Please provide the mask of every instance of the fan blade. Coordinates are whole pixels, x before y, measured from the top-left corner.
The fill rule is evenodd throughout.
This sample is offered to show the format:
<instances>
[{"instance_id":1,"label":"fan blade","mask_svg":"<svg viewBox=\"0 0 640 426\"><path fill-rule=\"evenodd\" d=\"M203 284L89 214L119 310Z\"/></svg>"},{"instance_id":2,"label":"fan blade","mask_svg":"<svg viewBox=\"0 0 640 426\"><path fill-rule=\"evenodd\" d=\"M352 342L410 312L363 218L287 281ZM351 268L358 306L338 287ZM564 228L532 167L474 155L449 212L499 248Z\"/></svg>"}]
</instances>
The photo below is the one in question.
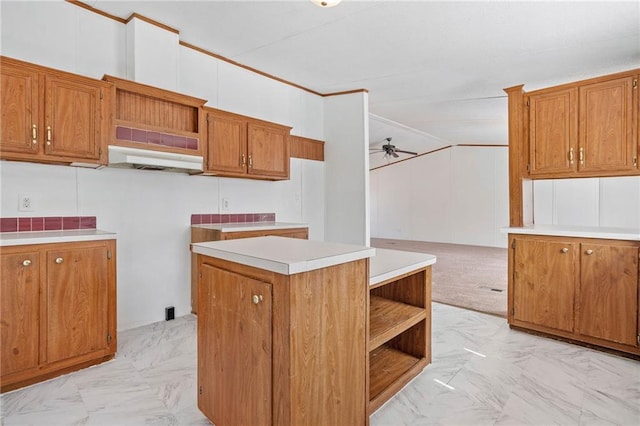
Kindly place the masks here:
<instances>
[{"instance_id":1,"label":"fan blade","mask_svg":"<svg viewBox=\"0 0 640 426\"><path fill-rule=\"evenodd\" d=\"M412 152L403 150L400 150L396 149L395 152L403 153L413 155L417 155L417 153L416 152Z\"/></svg>"},{"instance_id":2,"label":"fan blade","mask_svg":"<svg viewBox=\"0 0 640 426\"><path fill-rule=\"evenodd\" d=\"M395 152L397 151L392 151L391 154L392 154L394 158L398 158L400 156Z\"/></svg>"}]
</instances>

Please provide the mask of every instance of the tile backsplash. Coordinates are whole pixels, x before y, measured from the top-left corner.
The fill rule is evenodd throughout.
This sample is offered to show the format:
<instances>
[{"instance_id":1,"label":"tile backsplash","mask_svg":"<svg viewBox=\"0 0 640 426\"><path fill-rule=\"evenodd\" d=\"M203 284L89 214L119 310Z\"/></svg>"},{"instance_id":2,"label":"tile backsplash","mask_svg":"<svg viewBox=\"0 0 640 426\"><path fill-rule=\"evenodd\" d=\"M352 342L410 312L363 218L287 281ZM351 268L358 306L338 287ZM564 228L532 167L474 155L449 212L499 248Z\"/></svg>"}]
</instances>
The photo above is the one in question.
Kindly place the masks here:
<instances>
[{"instance_id":1,"label":"tile backsplash","mask_svg":"<svg viewBox=\"0 0 640 426\"><path fill-rule=\"evenodd\" d=\"M96 229L97 221L95 216L56 216L54 217L26 217L0 218L0 232L23 232L38 231L61 230Z\"/></svg>"},{"instance_id":2,"label":"tile backsplash","mask_svg":"<svg viewBox=\"0 0 640 426\"><path fill-rule=\"evenodd\" d=\"M241 213L237 214L191 214L191 225L202 224L236 223L268 222L275 222L275 213Z\"/></svg>"},{"instance_id":3,"label":"tile backsplash","mask_svg":"<svg viewBox=\"0 0 640 426\"><path fill-rule=\"evenodd\" d=\"M198 150L198 139L182 136L143 130L121 126L116 126L116 139L147 144L153 144L192 150Z\"/></svg>"}]
</instances>

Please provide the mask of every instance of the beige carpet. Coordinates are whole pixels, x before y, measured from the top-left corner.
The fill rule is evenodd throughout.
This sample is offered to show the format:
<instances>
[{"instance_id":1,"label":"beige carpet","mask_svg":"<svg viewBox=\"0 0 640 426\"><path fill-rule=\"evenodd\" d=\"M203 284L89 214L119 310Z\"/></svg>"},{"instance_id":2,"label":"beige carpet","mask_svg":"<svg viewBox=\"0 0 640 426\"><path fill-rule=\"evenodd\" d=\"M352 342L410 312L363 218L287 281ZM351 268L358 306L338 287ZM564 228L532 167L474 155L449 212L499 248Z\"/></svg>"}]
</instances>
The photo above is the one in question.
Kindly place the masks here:
<instances>
[{"instance_id":1,"label":"beige carpet","mask_svg":"<svg viewBox=\"0 0 640 426\"><path fill-rule=\"evenodd\" d=\"M437 256L437 262L433 268L432 300L438 302L505 317L507 309L507 249L453 244L371 238L371 246L380 248L428 253Z\"/></svg>"}]
</instances>

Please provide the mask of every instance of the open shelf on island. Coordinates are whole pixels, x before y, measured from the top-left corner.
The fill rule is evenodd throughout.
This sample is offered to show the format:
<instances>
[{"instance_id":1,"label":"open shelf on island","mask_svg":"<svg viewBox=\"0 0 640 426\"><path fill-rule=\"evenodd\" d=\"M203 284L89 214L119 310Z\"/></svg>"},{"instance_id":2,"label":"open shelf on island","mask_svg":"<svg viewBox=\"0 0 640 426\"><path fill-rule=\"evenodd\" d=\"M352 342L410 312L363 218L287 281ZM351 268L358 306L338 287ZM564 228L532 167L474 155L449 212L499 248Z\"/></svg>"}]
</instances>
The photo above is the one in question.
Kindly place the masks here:
<instances>
[{"instance_id":1,"label":"open shelf on island","mask_svg":"<svg viewBox=\"0 0 640 426\"><path fill-rule=\"evenodd\" d=\"M388 345L383 345L370 352L370 412L373 412L415 376L417 372L421 371L428 363L426 358L418 358L399 350L393 348ZM392 394L388 396L386 391L388 391Z\"/></svg>"},{"instance_id":2,"label":"open shelf on island","mask_svg":"<svg viewBox=\"0 0 640 426\"><path fill-rule=\"evenodd\" d=\"M408 329L426 318L426 310L422 308L395 301L382 297L371 295L370 300L370 333L369 350L372 351L387 341Z\"/></svg>"}]
</instances>

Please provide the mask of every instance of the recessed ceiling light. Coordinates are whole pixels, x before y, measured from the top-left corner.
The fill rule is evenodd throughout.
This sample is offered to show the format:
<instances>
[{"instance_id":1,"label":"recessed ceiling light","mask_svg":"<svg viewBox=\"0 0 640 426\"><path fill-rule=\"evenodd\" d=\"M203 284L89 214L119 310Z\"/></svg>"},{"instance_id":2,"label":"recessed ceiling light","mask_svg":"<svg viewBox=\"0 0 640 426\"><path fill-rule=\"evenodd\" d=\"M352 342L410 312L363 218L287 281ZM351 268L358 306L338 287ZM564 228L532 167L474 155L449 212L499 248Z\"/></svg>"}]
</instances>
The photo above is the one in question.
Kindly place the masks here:
<instances>
[{"instance_id":1,"label":"recessed ceiling light","mask_svg":"<svg viewBox=\"0 0 640 426\"><path fill-rule=\"evenodd\" d=\"M313 3L319 6L324 8L333 7L337 5L342 1L340 0L311 0Z\"/></svg>"}]
</instances>

